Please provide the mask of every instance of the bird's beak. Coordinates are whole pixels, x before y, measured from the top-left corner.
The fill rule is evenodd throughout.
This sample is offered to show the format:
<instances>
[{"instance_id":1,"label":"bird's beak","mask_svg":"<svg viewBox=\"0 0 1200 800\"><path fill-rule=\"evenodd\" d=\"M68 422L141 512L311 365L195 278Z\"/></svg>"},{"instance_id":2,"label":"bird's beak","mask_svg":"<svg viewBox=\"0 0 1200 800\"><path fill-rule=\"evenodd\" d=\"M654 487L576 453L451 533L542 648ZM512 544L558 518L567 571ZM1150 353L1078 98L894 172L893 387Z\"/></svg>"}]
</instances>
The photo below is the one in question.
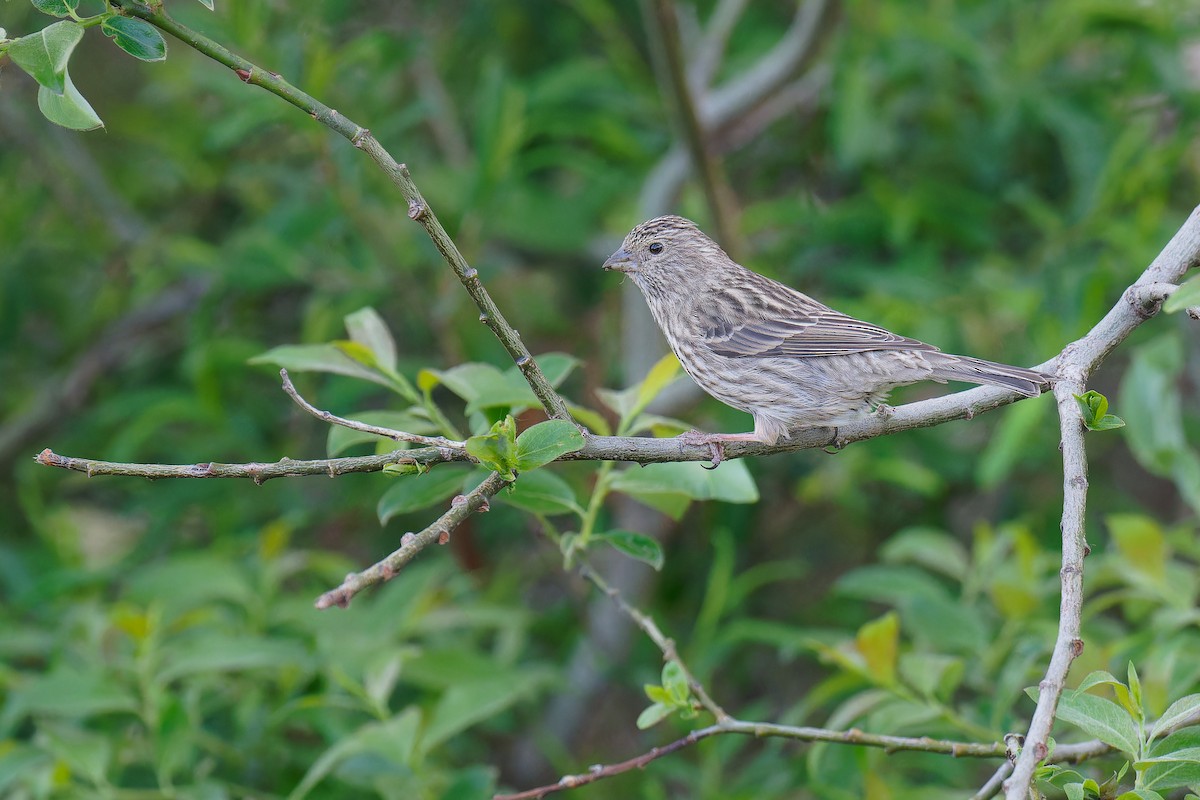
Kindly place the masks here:
<instances>
[{"instance_id":1,"label":"bird's beak","mask_svg":"<svg viewBox=\"0 0 1200 800\"><path fill-rule=\"evenodd\" d=\"M625 273L630 273L637 272L638 263L634 256L630 254L623 248L620 248L603 263L603 269L607 271L613 270Z\"/></svg>"}]
</instances>

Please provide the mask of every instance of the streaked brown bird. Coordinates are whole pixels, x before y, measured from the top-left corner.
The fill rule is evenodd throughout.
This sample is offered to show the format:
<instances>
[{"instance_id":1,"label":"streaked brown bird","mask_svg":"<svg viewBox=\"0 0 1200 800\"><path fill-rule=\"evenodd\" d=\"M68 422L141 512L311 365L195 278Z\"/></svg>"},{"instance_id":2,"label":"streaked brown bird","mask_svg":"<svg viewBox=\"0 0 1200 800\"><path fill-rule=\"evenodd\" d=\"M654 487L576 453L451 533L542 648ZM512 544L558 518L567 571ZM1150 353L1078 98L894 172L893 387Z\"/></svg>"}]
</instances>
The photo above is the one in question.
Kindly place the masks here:
<instances>
[{"instance_id":1,"label":"streaked brown bird","mask_svg":"<svg viewBox=\"0 0 1200 800\"><path fill-rule=\"evenodd\" d=\"M644 295L653 316L685 370L701 388L725 404L752 414L755 431L741 434L689 434L692 441L712 446L714 463L720 462L724 441L758 441L771 444L800 428L838 426L872 411L887 410L883 402L891 388L926 380L996 385L1033 398L1047 388L1050 377L1037 371L942 352L933 346L840 313L787 286L740 266L689 219L664 215L636 226L602 267L629 275Z\"/></svg>"}]
</instances>

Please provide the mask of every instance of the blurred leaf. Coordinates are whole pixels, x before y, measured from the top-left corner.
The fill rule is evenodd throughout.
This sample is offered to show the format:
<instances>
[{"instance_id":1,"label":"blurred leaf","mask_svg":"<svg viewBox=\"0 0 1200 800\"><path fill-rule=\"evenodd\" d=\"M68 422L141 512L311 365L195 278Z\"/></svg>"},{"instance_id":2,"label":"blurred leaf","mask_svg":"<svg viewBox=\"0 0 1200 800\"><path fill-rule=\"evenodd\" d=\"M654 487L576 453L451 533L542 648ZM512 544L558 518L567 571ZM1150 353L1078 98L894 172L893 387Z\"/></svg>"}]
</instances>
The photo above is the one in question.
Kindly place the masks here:
<instances>
[{"instance_id":1,"label":"blurred leaf","mask_svg":"<svg viewBox=\"0 0 1200 800\"><path fill-rule=\"evenodd\" d=\"M167 54L166 42L156 28L141 19L117 15L109 17L102 22L101 29L104 34L110 37L119 48L135 58L149 62L164 61Z\"/></svg>"},{"instance_id":2,"label":"blurred leaf","mask_svg":"<svg viewBox=\"0 0 1200 800\"><path fill-rule=\"evenodd\" d=\"M1110 514L1105 519L1114 541L1124 561L1129 565L1155 580L1160 582L1165 578L1169 556L1169 550L1163 533L1157 522L1150 518L1139 514Z\"/></svg>"},{"instance_id":3,"label":"blurred leaf","mask_svg":"<svg viewBox=\"0 0 1200 800\"><path fill-rule=\"evenodd\" d=\"M1172 479L1193 510L1200 514L1200 454L1188 446L1183 423L1181 395L1178 378L1183 368L1183 350L1178 335L1161 335L1150 342L1134 349L1130 365L1121 382L1121 404L1130 423L1126 433L1126 440L1137 461L1145 468L1154 474Z\"/></svg>"},{"instance_id":4,"label":"blurred leaf","mask_svg":"<svg viewBox=\"0 0 1200 800\"><path fill-rule=\"evenodd\" d=\"M633 558L648 564L656 570L661 570L664 558L662 548L656 540L646 535L630 531L620 530L615 530L595 535L593 539L606 543L615 549Z\"/></svg>"},{"instance_id":5,"label":"blurred leaf","mask_svg":"<svg viewBox=\"0 0 1200 800\"><path fill-rule=\"evenodd\" d=\"M38 32L16 39L9 43L6 52L13 62L34 78L40 86L60 98L66 93L69 82L67 67L72 52L83 36L83 27L72 21L61 21L50 25ZM53 122L63 123L46 114ZM41 96L39 92L39 105L41 105Z\"/></svg>"},{"instance_id":6,"label":"blurred leaf","mask_svg":"<svg viewBox=\"0 0 1200 800\"><path fill-rule=\"evenodd\" d=\"M636 727L640 730L646 730L655 725L672 714L675 709L657 702L641 711L636 721Z\"/></svg>"},{"instance_id":7,"label":"blurred leaf","mask_svg":"<svg viewBox=\"0 0 1200 800\"><path fill-rule=\"evenodd\" d=\"M374 308L364 307L346 316L344 320L346 328L351 340L365 347L374 357L374 363L386 370L392 371L396 369L397 358L395 341L386 323Z\"/></svg>"},{"instance_id":8,"label":"blurred leaf","mask_svg":"<svg viewBox=\"0 0 1200 800\"><path fill-rule=\"evenodd\" d=\"M85 719L96 715L118 712L135 713L139 704L134 694L99 665L81 669L57 666L45 673L16 683L8 691L8 702L0 721L6 728L29 714L54 716L71 719Z\"/></svg>"},{"instance_id":9,"label":"blurred leaf","mask_svg":"<svg viewBox=\"0 0 1200 800\"><path fill-rule=\"evenodd\" d=\"M1179 287L1164 303L1163 310L1170 313L1181 311L1189 307L1200 305L1200 276L1194 276L1183 283Z\"/></svg>"},{"instance_id":10,"label":"blurred leaf","mask_svg":"<svg viewBox=\"0 0 1200 800\"><path fill-rule=\"evenodd\" d=\"M521 472L529 471L555 460L566 453L577 451L584 446L583 436L575 424L565 420L549 420L537 424L523 431L516 439L516 469Z\"/></svg>"},{"instance_id":11,"label":"blurred leaf","mask_svg":"<svg viewBox=\"0 0 1200 800\"><path fill-rule=\"evenodd\" d=\"M1133 719L1116 704L1108 700L1078 691L1068 691L1063 693L1059 703L1057 717L1062 720L1078 727L1088 735L1096 738L1114 747L1134 759L1138 754L1138 736Z\"/></svg>"},{"instance_id":12,"label":"blurred leaf","mask_svg":"<svg viewBox=\"0 0 1200 800\"><path fill-rule=\"evenodd\" d=\"M1019 460L1027 456L1036 430L1052 408L1052 404L1041 402L1028 403L1018 403L1005 410L1000 421L977 462L976 479L981 487L991 489L1009 477Z\"/></svg>"},{"instance_id":13,"label":"blurred leaf","mask_svg":"<svg viewBox=\"0 0 1200 800\"><path fill-rule=\"evenodd\" d=\"M469 727L498 713L531 694L548 681L549 674L543 670L526 668L519 670L507 670L489 675L480 675L474 680L449 686L430 713L420 743L420 753L425 754L434 751L447 740Z\"/></svg>"},{"instance_id":14,"label":"blurred leaf","mask_svg":"<svg viewBox=\"0 0 1200 800\"><path fill-rule=\"evenodd\" d=\"M396 483L389 488L380 498L377 506L377 514L381 525L385 525L395 516L414 512L443 501L463 491L465 478L467 470L450 465L442 465L426 474L398 478Z\"/></svg>"},{"instance_id":15,"label":"blurred leaf","mask_svg":"<svg viewBox=\"0 0 1200 800\"><path fill-rule=\"evenodd\" d=\"M578 504L574 491L564 479L548 470L538 470L522 474L509 491L500 493L499 499L524 510L538 514L553 515L567 513L583 514L583 510Z\"/></svg>"},{"instance_id":16,"label":"blurred leaf","mask_svg":"<svg viewBox=\"0 0 1200 800\"><path fill-rule=\"evenodd\" d=\"M759 498L758 491L743 461L723 461L716 469L708 470L698 462L661 463L629 468L617 473L610 487L649 503L660 499L715 500L732 503L755 503ZM677 509L682 513L682 507L668 506Z\"/></svg>"},{"instance_id":17,"label":"blurred leaf","mask_svg":"<svg viewBox=\"0 0 1200 800\"><path fill-rule=\"evenodd\" d=\"M405 765L411 760L421 722L421 716L418 708L410 707L388 720L366 724L340 737L311 764L303 778L288 795L289 800L300 800L305 797L340 765L355 756L366 753L375 754L394 764Z\"/></svg>"},{"instance_id":18,"label":"blurred leaf","mask_svg":"<svg viewBox=\"0 0 1200 800\"><path fill-rule=\"evenodd\" d=\"M944 702L949 701L960 685L965 672L965 662L960 658L929 653L912 652L901 655L898 662L898 671L902 680L923 696Z\"/></svg>"},{"instance_id":19,"label":"blurred leaf","mask_svg":"<svg viewBox=\"0 0 1200 800\"><path fill-rule=\"evenodd\" d=\"M856 648L863 657L868 674L880 685L889 686L895 684L899 634L899 617L893 613L889 613L862 626L856 636Z\"/></svg>"},{"instance_id":20,"label":"blurred leaf","mask_svg":"<svg viewBox=\"0 0 1200 800\"><path fill-rule=\"evenodd\" d=\"M968 556L962 544L950 535L936 528L910 527L899 531L886 542L880 550L880 557L884 562L895 563L911 562L959 581L964 579L968 570Z\"/></svg>"},{"instance_id":21,"label":"blurred leaf","mask_svg":"<svg viewBox=\"0 0 1200 800\"><path fill-rule=\"evenodd\" d=\"M298 641L209 632L198 636L184 638L173 642L171 648L165 653L162 666L156 677L164 685L188 675L215 673L253 669L268 669L275 670L308 668L309 655Z\"/></svg>"}]
</instances>

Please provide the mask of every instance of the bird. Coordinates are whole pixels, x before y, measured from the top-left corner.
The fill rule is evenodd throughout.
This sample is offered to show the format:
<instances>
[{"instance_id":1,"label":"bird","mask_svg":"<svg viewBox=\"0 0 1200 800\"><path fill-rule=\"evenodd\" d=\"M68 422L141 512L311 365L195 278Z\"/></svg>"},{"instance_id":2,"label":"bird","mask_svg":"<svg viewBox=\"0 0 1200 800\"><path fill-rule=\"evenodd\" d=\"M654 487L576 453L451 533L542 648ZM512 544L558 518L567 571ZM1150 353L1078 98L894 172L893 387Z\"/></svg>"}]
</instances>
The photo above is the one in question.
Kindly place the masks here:
<instances>
[{"instance_id":1,"label":"bird","mask_svg":"<svg viewBox=\"0 0 1200 800\"><path fill-rule=\"evenodd\" d=\"M939 348L840 313L797 290L739 265L690 219L667 214L634 226L618 249L603 263L603 270L625 273L640 289L655 320L685 371L701 388L721 402L753 415L754 431L734 434L693 431L683 435L686 442L710 446L713 468L721 462L725 442L761 442L772 446L798 429L840 426L871 413L886 414L891 410L883 403L892 388L922 381L956 381L997 386L1034 398L1048 388L1052 377L1038 371L942 352Z\"/></svg>"}]
</instances>

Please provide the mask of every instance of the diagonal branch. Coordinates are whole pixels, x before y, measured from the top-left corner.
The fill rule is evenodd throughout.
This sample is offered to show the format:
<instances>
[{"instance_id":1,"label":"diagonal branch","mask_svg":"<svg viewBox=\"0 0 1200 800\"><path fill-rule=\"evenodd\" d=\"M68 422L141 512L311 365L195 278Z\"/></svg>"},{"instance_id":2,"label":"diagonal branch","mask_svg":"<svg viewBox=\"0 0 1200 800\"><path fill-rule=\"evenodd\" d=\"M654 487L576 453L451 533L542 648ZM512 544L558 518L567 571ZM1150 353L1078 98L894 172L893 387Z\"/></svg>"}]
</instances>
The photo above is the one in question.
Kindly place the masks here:
<instances>
[{"instance_id":1,"label":"diagonal branch","mask_svg":"<svg viewBox=\"0 0 1200 800\"><path fill-rule=\"evenodd\" d=\"M339 586L321 595L315 603L316 609L326 609L335 606L345 608L356 594L364 588L389 580L421 551L435 542L442 545L448 543L452 531L474 512L489 510L489 499L510 483L494 471L478 486L465 495L458 495L453 499L450 509L429 526L418 533L406 533L401 540L401 546L384 559L365 570L347 575Z\"/></svg>"},{"instance_id":2,"label":"diagonal branch","mask_svg":"<svg viewBox=\"0 0 1200 800\"><path fill-rule=\"evenodd\" d=\"M312 118L347 139L357 148L367 153L385 173L407 201L409 218L420 223L447 264L451 268L481 311L481 321L485 322L514 360L549 416L569 421L571 417L563 399L557 395L515 330L505 319L479 279L478 272L467 263L413 182L406 166L398 163L367 130L286 81L277 73L266 70L239 56L210 38L181 24L166 13L161 4L148 5L134 0L110 0L110 5L124 14L142 19L216 61L232 69L240 80L263 88L309 114Z\"/></svg>"}]
</instances>

